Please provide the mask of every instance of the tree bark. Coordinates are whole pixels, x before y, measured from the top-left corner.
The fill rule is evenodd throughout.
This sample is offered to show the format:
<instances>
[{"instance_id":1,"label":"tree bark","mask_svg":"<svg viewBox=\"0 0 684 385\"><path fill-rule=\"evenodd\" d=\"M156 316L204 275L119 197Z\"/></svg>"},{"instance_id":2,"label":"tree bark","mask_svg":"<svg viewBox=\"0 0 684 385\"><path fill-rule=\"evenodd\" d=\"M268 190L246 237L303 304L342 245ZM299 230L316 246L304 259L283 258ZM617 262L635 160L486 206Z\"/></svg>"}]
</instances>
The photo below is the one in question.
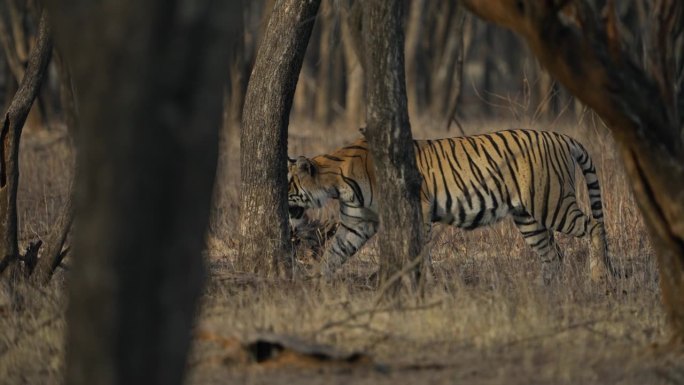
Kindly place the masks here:
<instances>
[{"instance_id":1,"label":"tree bark","mask_svg":"<svg viewBox=\"0 0 684 385\"><path fill-rule=\"evenodd\" d=\"M66 382L70 384L181 384L194 315L203 275L201 251L208 222L212 186L216 169L218 133L221 120L222 93L228 64L228 27L241 12L239 2L136 0L53 0L48 2L60 50L73 71L81 126L76 139L77 150L76 217L73 245L73 266L69 288Z\"/></svg>"},{"instance_id":2,"label":"tree bark","mask_svg":"<svg viewBox=\"0 0 684 385\"><path fill-rule=\"evenodd\" d=\"M38 38L37 42L29 57L29 62L18 90L0 123L0 237L0 274L19 257L18 242L17 194L19 178L19 147L22 130L31 107L40 89L52 52L52 41L46 14L44 11L40 19Z\"/></svg>"},{"instance_id":3,"label":"tree bark","mask_svg":"<svg viewBox=\"0 0 684 385\"><path fill-rule=\"evenodd\" d=\"M609 7L603 9L601 17L586 3L572 3L574 9L564 8L552 2L493 0L465 0L466 6L478 16L512 29L524 38L534 53L553 76L585 104L596 111L610 128L619 145L623 161L637 201L643 215L657 254L663 300L673 332L672 342L684 345L684 142L680 135L680 123L676 118L676 104L671 100L673 84L662 81L662 72L641 67L624 51ZM567 18L574 13L574 21Z\"/></svg>"},{"instance_id":4,"label":"tree bark","mask_svg":"<svg viewBox=\"0 0 684 385\"><path fill-rule=\"evenodd\" d=\"M404 67L404 37L401 22L405 10L402 0L365 0L363 6L363 25L368 109L367 114L368 127L366 133L376 169L379 211L381 227L378 238L381 255L380 266L380 281L389 284L388 280L401 270L403 266L419 257L423 239L423 223L421 215L419 195L421 179L417 169L408 114ZM398 280L389 291L396 294L401 286Z\"/></svg>"},{"instance_id":5,"label":"tree bark","mask_svg":"<svg viewBox=\"0 0 684 385\"><path fill-rule=\"evenodd\" d=\"M286 170L287 162L287 130L290 111L297 81L320 1L281 0L276 3L259 49L248 87L243 115L243 127L241 133L241 154L240 241L238 263L241 269L257 271L261 274L276 274L282 271L288 274L292 264L289 237Z\"/></svg>"}]
</instances>

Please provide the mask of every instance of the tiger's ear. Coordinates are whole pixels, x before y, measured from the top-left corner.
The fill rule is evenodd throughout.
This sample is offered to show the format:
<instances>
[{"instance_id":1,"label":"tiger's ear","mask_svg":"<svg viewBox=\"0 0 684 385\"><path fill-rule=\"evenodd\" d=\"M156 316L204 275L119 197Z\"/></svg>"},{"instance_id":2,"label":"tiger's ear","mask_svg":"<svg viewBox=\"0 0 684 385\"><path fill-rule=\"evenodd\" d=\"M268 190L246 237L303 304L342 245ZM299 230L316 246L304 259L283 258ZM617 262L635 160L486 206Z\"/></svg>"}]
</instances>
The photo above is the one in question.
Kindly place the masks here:
<instances>
[{"instance_id":1,"label":"tiger's ear","mask_svg":"<svg viewBox=\"0 0 684 385\"><path fill-rule=\"evenodd\" d=\"M290 159L288 155L288 162L291 165L296 164L296 160L292 158L291 157Z\"/></svg>"},{"instance_id":2,"label":"tiger's ear","mask_svg":"<svg viewBox=\"0 0 684 385\"><path fill-rule=\"evenodd\" d=\"M359 131L361 134L361 135L365 137L366 136L367 128L368 127L361 127L360 126Z\"/></svg>"},{"instance_id":3,"label":"tiger's ear","mask_svg":"<svg viewBox=\"0 0 684 385\"><path fill-rule=\"evenodd\" d=\"M296 161L296 163L298 170L305 172L312 176L314 175L315 171L315 166L310 160L303 156L299 156Z\"/></svg>"}]
</instances>

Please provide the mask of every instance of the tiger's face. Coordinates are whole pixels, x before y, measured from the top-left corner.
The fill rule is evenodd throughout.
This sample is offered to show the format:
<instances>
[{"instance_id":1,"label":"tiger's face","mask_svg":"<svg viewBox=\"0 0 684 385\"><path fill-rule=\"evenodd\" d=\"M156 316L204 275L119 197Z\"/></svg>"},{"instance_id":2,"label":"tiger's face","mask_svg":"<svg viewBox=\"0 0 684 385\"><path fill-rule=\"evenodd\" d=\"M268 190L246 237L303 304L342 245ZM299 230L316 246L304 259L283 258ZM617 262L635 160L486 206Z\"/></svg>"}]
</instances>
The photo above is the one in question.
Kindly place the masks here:
<instances>
[{"instance_id":1,"label":"tiger's face","mask_svg":"<svg viewBox=\"0 0 684 385\"><path fill-rule=\"evenodd\" d=\"M319 171L316 164L305 157L301 156L296 159L289 159L288 172L288 209L290 220L295 227L303 221L304 213L306 209L313 208L320 208L328 198L326 190L319 182Z\"/></svg>"}]
</instances>

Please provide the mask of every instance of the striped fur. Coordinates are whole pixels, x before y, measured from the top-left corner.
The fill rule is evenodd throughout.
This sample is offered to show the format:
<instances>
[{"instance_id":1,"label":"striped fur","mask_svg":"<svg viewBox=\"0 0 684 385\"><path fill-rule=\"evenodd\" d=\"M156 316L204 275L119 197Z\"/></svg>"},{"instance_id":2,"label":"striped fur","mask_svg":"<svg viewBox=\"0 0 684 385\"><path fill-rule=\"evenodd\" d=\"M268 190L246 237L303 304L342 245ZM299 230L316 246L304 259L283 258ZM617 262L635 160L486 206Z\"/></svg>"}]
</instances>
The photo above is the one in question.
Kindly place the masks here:
<instances>
[{"instance_id":1,"label":"striped fur","mask_svg":"<svg viewBox=\"0 0 684 385\"><path fill-rule=\"evenodd\" d=\"M580 236L590 235L592 242L590 261L591 278L595 280L603 279L611 271L607 256L601 197L597 175L591 159L582 145L571 137L551 132L528 130L508 130L482 135L431 140L415 140L414 145L418 168L422 176L421 201L424 222L428 230L431 223L439 222L472 229L492 224L510 215L529 246L539 255L542 262L542 279L547 283L554 277L560 265L561 255L554 241L553 231ZM350 145L340 148L331 154L293 160L289 168L289 195L290 217L295 226L307 208L321 208L329 199L338 199L340 204L339 228L324 254L324 272L329 274L356 252L377 230L378 219L374 169L366 141L361 138ZM575 166L582 171L588 189L592 216L587 216L579 207L575 193Z\"/></svg>"}]
</instances>

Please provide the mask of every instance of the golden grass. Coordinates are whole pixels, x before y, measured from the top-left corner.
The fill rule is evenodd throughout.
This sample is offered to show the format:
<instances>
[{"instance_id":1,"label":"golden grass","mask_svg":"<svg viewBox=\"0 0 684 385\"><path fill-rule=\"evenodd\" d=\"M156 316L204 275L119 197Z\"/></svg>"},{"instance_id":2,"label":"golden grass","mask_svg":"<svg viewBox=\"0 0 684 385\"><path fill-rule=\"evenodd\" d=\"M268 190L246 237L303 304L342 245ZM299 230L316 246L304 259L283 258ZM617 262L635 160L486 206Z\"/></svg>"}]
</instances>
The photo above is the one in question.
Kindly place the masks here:
<instances>
[{"instance_id":1,"label":"golden grass","mask_svg":"<svg viewBox=\"0 0 684 385\"><path fill-rule=\"evenodd\" d=\"M294 369L234 365L225 359L226 351L207 340L196 339L189 360L189 384L234 382L255 384L316 383L420 383L517 384L540 383L626 384L675 383L684 379L681 356L660 353L653 345L666 340L667 328L660 302L654 255L609 137L603 128L585 124L548 127L578 137L589 149L597 165L603 193L609 245L615 265L629 277L616 280L617 291L610 293L589 283L586 258L589 241L562 236L557 237L565 256L563 277L549 287L537 284L538 261L509 221L484 229L468 232L441 226L430 245L435 267L435 279L422 299L406 296L399 308L375 304L375 283L369 278L376 268L379 252L372 241L343 267L342 278L322 288L309 281L290 282L261 279L235 270L239 161L236 143L221 158L229 164L220 171L207 247L209 279L199 314L197 332L238 339L263 332L291 335L309 341L329 344L346 351L361 351L371 356L376 365L354 369ZM63 365L64 306L63 271L46 291L22 286L23 309L1 308L0 325L0 383L59 383ZM26 148L22 160L22 239L43 237L56 217L67 187L64 176L70 166L67 148L57 143L41 149ZM291 155L325 153L359 135L354 129L339 127L328 131L310 124L292 124L289 144ZM454 136L426 120L412 123L416 137ZM470 134L512 127L504 122L471 122L463 127ZM317 214L322 219L334 216L334 207Z\"/></svg>"}]
</instances>

